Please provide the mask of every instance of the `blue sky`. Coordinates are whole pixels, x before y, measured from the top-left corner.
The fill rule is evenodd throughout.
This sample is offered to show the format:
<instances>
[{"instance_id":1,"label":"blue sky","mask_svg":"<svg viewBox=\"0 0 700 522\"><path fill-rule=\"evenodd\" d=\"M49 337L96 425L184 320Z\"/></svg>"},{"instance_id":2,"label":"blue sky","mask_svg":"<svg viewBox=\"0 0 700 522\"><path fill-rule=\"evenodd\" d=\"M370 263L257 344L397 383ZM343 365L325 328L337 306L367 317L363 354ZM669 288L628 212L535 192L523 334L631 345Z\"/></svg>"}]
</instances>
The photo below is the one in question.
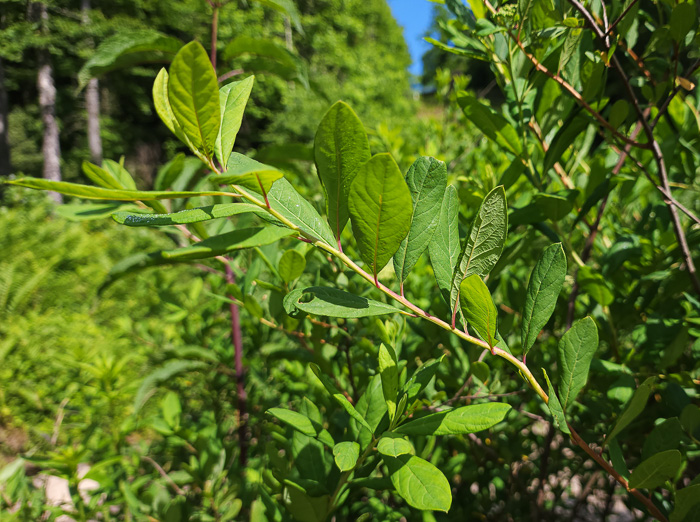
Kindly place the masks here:
<instances>
[{"instance_id":1,"label":"blue sky","mask_svg":"<svg viewBox=\"0 0 700 522\"><path fill-rule=\"evenodd\" d=\"M421 58L425 51L429 49L430 45L422 39L425 32L429 27L431 20L433 4L428 0L388 0L388 3L391 8L392 12L400 25L404 28L404 36L408 45L413 61L410 71L412 73L418 75L422 72L422 65Z\"/></svg>"}]
</instances>

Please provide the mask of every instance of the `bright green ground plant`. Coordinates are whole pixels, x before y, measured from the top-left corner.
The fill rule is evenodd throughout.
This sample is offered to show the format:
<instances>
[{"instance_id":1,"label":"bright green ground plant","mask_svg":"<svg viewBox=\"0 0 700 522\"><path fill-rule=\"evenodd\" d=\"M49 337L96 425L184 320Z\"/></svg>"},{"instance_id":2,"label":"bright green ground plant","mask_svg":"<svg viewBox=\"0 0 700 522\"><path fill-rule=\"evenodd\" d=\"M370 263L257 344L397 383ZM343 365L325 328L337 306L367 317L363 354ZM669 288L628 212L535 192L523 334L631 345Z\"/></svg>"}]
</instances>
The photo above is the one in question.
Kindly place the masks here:
<instances>
[{"instance_id":1,"label":"bright green ground plant","mask_svg":"<svg viewBox=\"0 0 700 522\"><path fill-rule=\"evenodd\" d=\"M326 521L362 488L394 492L417 510L449 512L453 502L450 478L429 460L435 437L459 437L501 427L516 415L507 403L493 402L453 407L450 401L434 404L423 396L443 362L440 352L409 376L395 324L427 322L455 337L457 356L473 347L509 362L551 413L554 423L633 495L655 517L665 520L665 515L641 489L654 489L674 477L680 467L680 453L658 454L638 466L628 480L583 440L568 420L585 385L598 345L598 328L591 316L577 320L558 340L558 366L547 371L529 368L525 357L551 317L567 276L567 261L561 243L545 248L531 273L522 312L520 357L513 354L499 328L499 313L486 282L499 261L507 241L510 214L503 185L486 192L464 237L460 237L460 199L443 162L431 157L417 158L405 176L389 153L371 156L364 128L351 108L340 101L331 107L320 123L314 149L318 176L324 189L327 220L293 187L280 170L232 152L253 79L230 83L220 88L206 51L195 41L180 49L168 71L160 71L153 90L156 111L167 126L213 173L194 191L138 192L126 170L109 165L85 165L85 172L98 186L51 182L32 178L14 179L9 184L59 192L83 198L135 202L141 207L114 213L114 221L127 226L175 226L188 237L189 245L128 258L110 272L110 280L147 267L215 258L228 266L227 256L244 249L256 250L282 240L313 245L336 271L352 271L367 284L352 291L332 285L293 286L306 267L306 257L296 249L287 250L276 266L264 259L281 281L281 287L269 281L266 285L284 299L278 304L289 317L375 318L387 314L404 322L378 322L382 343L366 347L375 360L366 388L354 397L340 386L339 377L311 364L316 384L338 408L332 419L324 418L318 406L306 397L295 411L280 406L267 411L271 418L292 430L291 444L280 434L274 440L293 452L290 462L271 452L271 469L253 513L272 519L282 518L282 507L300 521ZM464 106L476 120L483 117L500 124L483 130L518 158L524 152L511 126L474 100L465 97ZM411 271L426 251L433 267L436 301L420 306L407 297ZM209 205L172 211L162 201L206 197ZM255 226L220 228L216 219L248 214ZM634 397L606 444L635 417ZM396 290L383 282L391 260L398 282ZM255 308L231 284L231 302Z\"/></svg>"}]
</instances>

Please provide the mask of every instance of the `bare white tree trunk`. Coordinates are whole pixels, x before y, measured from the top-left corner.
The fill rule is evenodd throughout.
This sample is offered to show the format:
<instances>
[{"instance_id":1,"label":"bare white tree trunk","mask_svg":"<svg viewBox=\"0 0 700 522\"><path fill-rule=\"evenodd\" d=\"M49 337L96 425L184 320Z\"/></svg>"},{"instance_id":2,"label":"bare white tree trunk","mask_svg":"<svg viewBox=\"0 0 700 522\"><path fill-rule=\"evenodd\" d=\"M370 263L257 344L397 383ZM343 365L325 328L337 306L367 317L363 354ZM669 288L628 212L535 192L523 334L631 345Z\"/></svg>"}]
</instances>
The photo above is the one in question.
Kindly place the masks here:
<instances>
[{"instance_id":1,"label":"bare white tree trunk","mask_svg":"<svg viewBox=\"0 0 700 522\"><path fill-rule=\"evenodd\" d=\"M37 79L37 87L39 95L39 104L44 128L43 145L42 149L44 162L43 169L43 177L48 180L61 181L60 159L61 155L60 149L59 130L55 115L56 95L56 90L53 78L53 73L48 50L41 50L39 54L39 69ZM48 19L48 13L45 4L40 3L39 7L42 25L46 26ZM50 196L58 203L64 202L61 194L50 191Z\"/></svg>"},{"instance_id":2,"label":"bare white tree trunk","mask_svg":"<svg viewBox=\"0 0 700 522\"><path fill-rule=\"evenodd\" d=\"M102 144L100 130L100 108L99 87L98 80L94 78L89 81L85 91L85 99L87 115L87 134L91 160L96 164L100 165L102 161ZM82 24L89 24L90 0L82 0L81 8L82 14Z\"/></svg>"},{"instance_id":3,"label":"bare white tree trunk","mask_svg":"<svg viewBox=\"0 0 700 522\"><path fill-rule=\"evenodd\" d=\"M4 72L2 60L0 58L0 176L8 176L11 172L10 150L9 143L9 130L8 117L9 109L7 97L7 93L5 89L4 78Z\"/></svg>"}]
</instances>

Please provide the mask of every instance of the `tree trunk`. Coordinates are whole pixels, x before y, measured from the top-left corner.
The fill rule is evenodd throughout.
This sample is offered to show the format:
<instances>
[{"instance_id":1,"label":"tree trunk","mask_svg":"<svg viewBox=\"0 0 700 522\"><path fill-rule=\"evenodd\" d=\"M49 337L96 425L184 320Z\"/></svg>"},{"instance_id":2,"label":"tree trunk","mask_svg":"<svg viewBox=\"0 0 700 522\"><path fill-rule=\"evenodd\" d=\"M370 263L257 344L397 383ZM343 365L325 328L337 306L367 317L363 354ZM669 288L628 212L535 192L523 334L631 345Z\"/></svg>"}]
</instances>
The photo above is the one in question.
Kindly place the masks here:
<instances>
[{"instance_id":1,"label":"tree trunk","mask_svg":"<svg viewBox=\"0 0 700 522\"><path fill-rule=\"evenodd\" d=\"M8 176L11 172L10 150L9 143L9 129L8 116L9 110L7 96L4 81L4 72L2 60L0 58L0 176Z\"/></svg>"},{"instance_id":2,"label":"tree trunk","mask_svg":"<svg viewBox=\"0 0 700 522\"><path fill-rule=\"evenodd\" d=\"M56 92L49 52L42 48L39 52L39 69L37 79L37 87L39 95L39 103L44 129L43 144L42 149L44 162L43 169L43 177L48 180L55 181L61 181L59 130L55 114ZM44 31L48 21L48 13L45 4L39 3L40 18ZM63 203L62 195L55 192L50 192L50 196L58 203Z\"/></svg>"},{"instance_id":3,"label":"tree trunk","mask_svg":"<svg viewBox=\"0 0 700 522\"><path fill-rule=\"evenodd\" d=\"M100 110L99 87L98 80L94 78L89 81L85 91L85 99L87 115L87 134L91 160L95 164L100 165L102 161L102 144L100 132ZM90 0L82 0L81 8L82 14L82 24L89 24Z\"/></svg>"}]
</instances>

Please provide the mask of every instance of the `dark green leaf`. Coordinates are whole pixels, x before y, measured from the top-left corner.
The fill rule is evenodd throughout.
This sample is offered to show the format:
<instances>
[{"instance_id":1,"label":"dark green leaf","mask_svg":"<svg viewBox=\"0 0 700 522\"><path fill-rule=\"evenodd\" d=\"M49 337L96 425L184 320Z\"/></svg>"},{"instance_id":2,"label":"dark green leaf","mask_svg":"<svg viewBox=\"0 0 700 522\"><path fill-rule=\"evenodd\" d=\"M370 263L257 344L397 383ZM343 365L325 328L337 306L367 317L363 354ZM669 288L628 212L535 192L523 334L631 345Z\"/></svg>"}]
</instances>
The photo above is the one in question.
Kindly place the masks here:
<instances>
[{"instance_id":1,"label":"dark green leaf","mask_svg":"<svg viewBox=\"0 0 700 522\"><path fill-rule=\"evenodd\" d=\"M566 434L570 434L570 430L567 423L563 409L554 389L547 374L546 370L543 369L544 374L548 387L548 396L549 398L548 407L553 418L554 425Z\"/></svg>"},{"instance_id":2,"label":"dark green leaf","mask_svg":"<svg viewBox=\"0 0 700 522\"><path fill-rule=\"evenodd\" d=\"M700 509L700 484L693 484L676 491L675 500L675 506L673 511L670 516L670 522L683 522L686 516L699 509Z\"/></svg>"},{"instance_id":3,"label":"dark green leaf","mask_svg":"<svg viewBox=\"0 0 700 522\"><path fill-rule=\"evenodd\" d=\"M400 312L400 310L390 305L345 292L341 290L329 287L310 287L302 289L298 288L287 294L284 300L284 306L288 313L293 313L295 309L311 314L321 316L354 318L380 315Z\"/></svg>"},{"instance_id":4,"label":"dark green leaf","mask_svg":"<svg viewBox=\"0 0 700 522\"><path fill-rule=\"evenodd\" d=\"M341 393L327 376L323 374L318 366L314 364L311 364L311 369L321 382L324 387L337 403L349 414L351 418L370 431L372 431L372 429L362 416L359 414L345 396Z\"/></svg>"},{"instance_id":5,"label":"dark green leaf","mask_svg":"<svg viewBox=\"0 0 700 522\"><path fill-rule=\"evenodd\" d=\"M330 499L329 495L325 495L318 497L311 497L304 489L290 481L285 481L286 487L284 491L284 500L286 507L298 522L324 522L328 508Z\"/></svg>"},{"instance_id":6,"label":"dark green leaf","mask_svg":"<svg viewBox=\"0 0 700 522\"><path fill-rule=\"evenodd\" d=\"M618 420L610 434L605 440L606 444L610 443L615 437L621 431L631 423L645 408L650 394L653 389L655 377L649 377L643 382L635 392L627 407Z\"/></svg>"},{"instance_id":7,"label":"dark green leaf","mask_svg":"<svg viewBox=\"0 0 700 522\"><path fill-rule=\"evenodd\" d=\"M587 317L575 323L561 338L558 347L560 367L560 392L562 409L566 411L568 406L573 402L580 391L586 385L591 362L598 345L598 330L593 318Z\"/></svg>"},{"instance_id":8,"label":"dark green leaf","mask_svg":"<svg viewBox=\"0 0 700 522\"><path fill-rule=\"evenodd\" d=\"M433 378L437 372L440 364L445 356L443 354L439 359L430 361L419 367L411 378L406 383L403 388L403 392L407 394L407 400L409 403L415 399L427 386Z\"/></svg>"},{"instance_id":9,"label":"dark green leaf","mask_svg":"<svg viewBox=\"0 0 700 522\"><path fill-rule=\"evenodd\" d=\"M682 458L681 453L676 450L669 450L657 454L645 460L637 466L631 474L629 480L629 485L631 488L644 489L654 489L662 485L668 480L673 479L681 466Z\"/></svg>"}]
</instances>

